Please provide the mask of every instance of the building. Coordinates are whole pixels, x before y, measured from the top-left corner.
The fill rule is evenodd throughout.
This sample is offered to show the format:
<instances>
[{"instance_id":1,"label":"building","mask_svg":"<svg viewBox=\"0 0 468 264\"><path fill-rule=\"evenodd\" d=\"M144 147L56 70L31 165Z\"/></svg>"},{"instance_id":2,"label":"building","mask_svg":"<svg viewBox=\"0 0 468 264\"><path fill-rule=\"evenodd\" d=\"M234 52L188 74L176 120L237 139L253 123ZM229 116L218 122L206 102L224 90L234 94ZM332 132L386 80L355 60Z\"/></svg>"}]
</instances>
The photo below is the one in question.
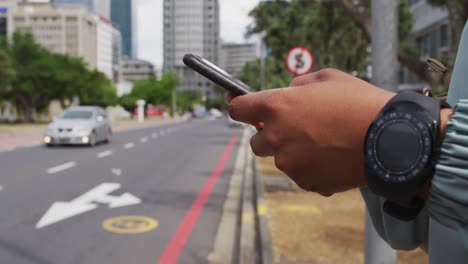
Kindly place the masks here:
<instances>
[{"instance_id":1,"label":"building","mask_svg":"<svg viewBox=\"0 0 468 264\"><path fill-rule=\"evenodd\" d=\"M113 42L114 28L112 25L111 21L103 16L99 16L97 19L97 69L103 73L107 76L109 80L114 80L114 75L113 68L114 70L113 49Z\"/></svg>"},{"instance_id":2,"label":"building","mask_svg":"<svg viewBox=\"0 0 468 264\"><path fill-rule=\"evenodd\" d=\"M123 55L133 58L137 57L136 50L136 45L134 45L134 37L136 34L136 26L134 22L136 9L134 5L134 0L112 0L111 11L111 19L114 24L120 31L122 35L122 49Z\"/></svg>"},{"instance_id":3,"label":"building","mask_svg":"<svg viewBox=\"0 0 468 264\"><path fill-rule=\"evenodd\" d=\"M180 85L179 90L184 91L200 90L205 96L213 96L213 84L209 81L185 67L182 60L185 53L193 53L199 55L216 64L219 64L219 30L220 26L219 13L219 6L217 0L164 0L163 6L164 48L164 71L174 70L180 77Z\"/></svg>"},{"instance_id":4,"label":"building","mask_svg":"<svg viewBox=\"0 0 468 264\"><path fill-rule=\"evenodd\" d=\"M224 43L221 45L219 65L221 67L231 74L238 77L240 76L244 67L246 63L259 58L257 50L258 50L257 45L252 43L237 44L233 43Z\"/></svg>"},{"instance_id":5,"label":"building","mask_svg":"<svg viewBox=\"0 0 468 264\"><path fill-rule=\"evenodd\" d=\"M100 16L104 16L106 18L110 18L110 0L53 0L54 5L58 7L80 6L85 7L88 11L96 14Z\"/></svg>"},{"instance_id":6,"label":"building","mask_svg":"<svg viewBox=\"0 0 468 264\"><path fill-rule=\"evenodd\" d=\"M122 55L122 37L120 32L117 28L113 27L112 30L112 57L113 73L113 77L112 79L114 83L118 83L121 81Z\"/></svg>"},{"instance_id":7,"label":"building","mask_svg":"<svg viewBox=\"0 0 468 264\"><path fill-rule=\"evenodd\" d=\"M8 28L7 23L8 19L8 15L16 6L16 0L0 0L0 36L6 36L8 32L7 33Z\"/></svg>"},{"instance_id":8,"label":"building","mask_svg":"<svg viewBox=\"0 0 468 264\"><path fill-rule=\"evenodd\" d=\"M153 64L147 61L135 59L128 58L124 58L122 64L122 78L126 81L134 83L138 81L145 80L152 76L156 77L155 76L155 69Z\"/></svg>"},{"instance_id":9,"label":"building","mask_svg":"<svg viewBox=\"0 0 468 264\"><path fill-rule=\"evenodd\" d=\"M64 54L74 57L81 57L91 69L97 69L97 54L98 50L97 45L98 42L97 37L98 24L96 16L90 15L84 7L78 7L62 8L58 9L48 3L30 3L24 4L20 3L14 11L8 17L8 32L11 34L16 31L31 32L37 42L52 52Z\"/></svg>"},{"instance_id":10,"label":"building","mask_svg":"<svg viewBox=\"0 0 468 264\"><path fill-rule=\"evenodd\" d=\"M428 57L441 58L448 53L450 45L450 28L448 25L448 10L431 6L426 0L409 0L408 2L410 10L413 16L414 22L410 35L409 40L419 51L422 61ZM402 69L400 76L400 81L407 83L413 83L417 84L422 82L416 76L406 69ZM427 84L422 84L418 86L426 85Z\"/></svg>"}]
</instances>

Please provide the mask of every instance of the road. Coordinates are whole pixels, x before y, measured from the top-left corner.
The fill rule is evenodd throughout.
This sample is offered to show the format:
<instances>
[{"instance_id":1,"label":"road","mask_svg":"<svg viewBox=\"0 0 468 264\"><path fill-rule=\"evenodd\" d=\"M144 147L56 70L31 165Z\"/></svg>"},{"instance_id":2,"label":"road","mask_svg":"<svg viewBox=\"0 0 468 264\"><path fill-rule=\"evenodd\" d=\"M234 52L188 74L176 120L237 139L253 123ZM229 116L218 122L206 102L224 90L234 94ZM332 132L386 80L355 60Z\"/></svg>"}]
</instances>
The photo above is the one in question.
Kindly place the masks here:
<instances>
[{"instance_id":1,"label":"road","mask_svg":"<svg viewBox=\"0 0 468 264\"><path fill-rule=\"evenodd\" d=\"M61 147L49 148L39 146L0 153L0 263L28 264L137 263L206 263L208 255L213 246L230 177L232 173L241 130L227 127L225 120L211 121L194 121L116 133L111 143L99 145L94 148L84 147Z\"/></svg>"}]
</instances>

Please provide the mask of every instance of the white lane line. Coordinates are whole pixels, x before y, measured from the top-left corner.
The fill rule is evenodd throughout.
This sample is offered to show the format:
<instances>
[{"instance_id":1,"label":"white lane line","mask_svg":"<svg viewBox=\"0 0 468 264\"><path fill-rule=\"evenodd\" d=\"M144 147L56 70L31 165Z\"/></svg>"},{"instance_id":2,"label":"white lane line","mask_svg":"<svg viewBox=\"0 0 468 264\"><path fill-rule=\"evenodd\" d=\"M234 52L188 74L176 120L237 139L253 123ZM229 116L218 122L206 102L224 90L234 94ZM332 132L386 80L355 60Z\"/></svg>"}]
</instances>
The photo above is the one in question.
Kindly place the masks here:
<instances>
[{"instance_id":1,"label":"white lane line","mask_svg":"<svg viewBox=\"0 0 468 264\"><path fill-rule=\"evenodd\" d=\"M160 131L160 135L163 136L164 136L165 132L166 131Z\"/></svg>"},{"instance_id":2,"label":"white lane line","mask_svg":"<svg viewBox=\"0 0 468 264\"><path fill-rule=\"evenodd\" d=\"M134 147L134 143L132 142L125 144L124 147L125 149L129 149Z\"/></svg>"},{"instance_id":3,"label":"white lane line","mask_svg":"<svg viewBox=\"0 0 468 264\"><path fill-rule=\"evenodd\" d=\"M153 139L155 139L159 136L158 135L157 133L153 133L152 136Z\"/></svg>"},{"instance_id":4,"label":"white lane line","mask_svg":"<svg viewBox=\"0 0 468 264\"><path fill-rule=\"evenodd\" d=\"M66 163L59 165L55 167L49 168L47 171L48 174L54 174L59 172L65 170L72 168L76 166L76 162L69 162L67 163Z\"/></svg>"},{"instance_id":5,"label":"white lane line","mask_svg":"<svg viewBox=\"0 0 468 264\"><path fill-rule=\"evenodd\" d=\"M99 158L103 158L109 156L113 154L112 150L106 150L108 151L104 151L97 154L98 159Z\"/></svg>"},{"instance_id":6,"label":"white lane line","mask_svg":"<svg viewBox=\"0 0 468 264\"><path fill-rule=\"evenodd\" d=\"M0 191L2 191L4 189L3 186L0 185Z\"/></svg>"},{"instance_id":7,"label":"white lane line","mask_svg":"<svg viewBox=\"0 0 468 264\"><path fill-rule=\"evenodd\" d=\"M148 138L146 137L144 137L139 140L143 143L146 143L148 140Z\"/></svg>"},{"instance_id":8,"label":"white lane line","mask_svg":"<svg viewBox=\"0 0 468 264\"><path fill-rule=\"evenodd\" d=\"M111 170L114 175L117 176L121 176L122 174L122 170L117 168L112 168Z\"/></svg>"}]
</instances>

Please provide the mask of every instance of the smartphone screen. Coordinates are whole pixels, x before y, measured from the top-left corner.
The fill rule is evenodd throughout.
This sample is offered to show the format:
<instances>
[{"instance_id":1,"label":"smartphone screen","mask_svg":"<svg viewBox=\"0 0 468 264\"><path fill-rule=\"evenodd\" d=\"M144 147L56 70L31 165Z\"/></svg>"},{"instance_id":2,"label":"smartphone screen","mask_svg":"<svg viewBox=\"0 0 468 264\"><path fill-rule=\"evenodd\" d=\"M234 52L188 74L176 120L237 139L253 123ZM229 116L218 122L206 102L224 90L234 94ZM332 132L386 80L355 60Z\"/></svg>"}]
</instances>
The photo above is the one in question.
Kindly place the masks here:
<instances>
[{"instance_id":1,"label":"smartphone screen","mask_svg":"<svg viewBox=\"0 0 468 264\"><path fill-rule=\"evenodd\" d=\"M184 63L190 68L199 73L205 77L210 80L236 95L242 95L247 94L252 92L252 89L247 85L211 62L199 56L191 54L186 54L183 59Z\"/></svg>"}]
</instances>

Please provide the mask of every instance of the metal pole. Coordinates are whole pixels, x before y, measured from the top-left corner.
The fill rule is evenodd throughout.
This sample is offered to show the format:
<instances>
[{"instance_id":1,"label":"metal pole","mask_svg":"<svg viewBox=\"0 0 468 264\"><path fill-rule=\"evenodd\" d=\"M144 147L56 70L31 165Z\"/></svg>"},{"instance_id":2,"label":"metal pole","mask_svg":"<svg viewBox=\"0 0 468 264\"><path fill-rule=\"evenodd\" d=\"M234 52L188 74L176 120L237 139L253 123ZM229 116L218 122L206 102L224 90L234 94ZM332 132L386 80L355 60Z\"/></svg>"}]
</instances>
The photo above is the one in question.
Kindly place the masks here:
<instances>
[{"instance_id":1,"label":"metal pole","mask_svg":"<svg viewBox=\"0 0 468 264\"><path fill-rule=\"evenodd\" d=\"M262 35L261 42L261 48L260 52L261 60L261 65L260 82L260 90L263 90L265 86L265 45L263 37L263 33Z\"/></svg>"},{"instance_id":2,"label":"metal pole","mask_svg":"<svg viewBox=\"0 0 468 264\"><path fill-rule=\"evenodd\" d=\"M177 108L176 103L177 98L176 89L174 88L172 92L172 117L175 117L176 115Z\"/></svg>"},{"instance_id":3,"label":"metal pole","mask_svg":"<svg viewBox=\"0 0 468 264\"><path fill-rule=\"evenodd\" d=\"M376 86L393 91L397 91L398 81L398 63L397 59L398 45L398 1L380 0L372 0L371 6L372 22L371 38L372 82ZM365 264L397 264L397 256L396 251L391 248L377 233L367 212L366 213L365 242Z\"/></svg>"}]
</instances>

